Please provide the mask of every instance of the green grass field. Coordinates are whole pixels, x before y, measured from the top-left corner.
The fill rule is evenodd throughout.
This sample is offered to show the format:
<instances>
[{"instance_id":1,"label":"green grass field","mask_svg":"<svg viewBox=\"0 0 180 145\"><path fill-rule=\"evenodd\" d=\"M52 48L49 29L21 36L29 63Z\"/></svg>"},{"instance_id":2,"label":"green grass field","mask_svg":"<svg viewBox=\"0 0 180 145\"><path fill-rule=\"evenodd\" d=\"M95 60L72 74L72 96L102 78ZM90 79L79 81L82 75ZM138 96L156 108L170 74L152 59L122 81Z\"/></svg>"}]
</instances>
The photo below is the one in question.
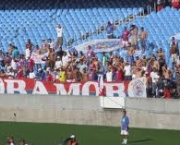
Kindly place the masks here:
<instances>
[{"instance_id":1,"label":"green grass field","mask_svg":"<svg viewBox=\"0 0 180 145\"><path fill-rule=\"evenodd\" d=\"M32 143L32 145L58 145L64 139L72 134L75 134L80 145L120 145L121 143L119 132L120 129L117 127L108 127L92 126L70 125L57 124L27 123L20 123L4 122L0 122L0 145L5 145L6 143L7 137L12 136L15 138L17 145L21 139L25 139L27 143ZM130 134L129 143L127 144L138 145L180 145L180 131L164 130L143 129L139 129L131 128L130 130Z\"/></svg>"}]
</instances>

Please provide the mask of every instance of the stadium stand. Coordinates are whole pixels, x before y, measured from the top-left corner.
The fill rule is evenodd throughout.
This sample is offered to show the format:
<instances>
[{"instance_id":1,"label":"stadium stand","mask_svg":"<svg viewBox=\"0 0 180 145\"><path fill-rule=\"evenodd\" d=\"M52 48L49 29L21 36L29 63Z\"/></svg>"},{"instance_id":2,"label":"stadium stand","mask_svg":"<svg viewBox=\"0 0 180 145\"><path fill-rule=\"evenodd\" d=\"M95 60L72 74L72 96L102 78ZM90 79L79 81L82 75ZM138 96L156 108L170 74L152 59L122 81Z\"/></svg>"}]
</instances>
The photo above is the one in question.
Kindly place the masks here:
<instances>
[{"instance_id":1,"label":"stadium stand","mask_svg":"<svg viewBox=\"0 0 180 145\"><path fill-rule=\"evenodd\" d=\"M46 0L42 1L22 0L5 0L0 3L0 34L1 48L0 53L1 73L1 77L16 78L21 78L25 77L40 80L67 82L92 81L97 81L98 74L104 73L104 80L111 82L114 81L116 82L129 81L133 78L137 78L143 76L148 78L150 91L148 95L158 97L157 91L159 89L158 84L161 79L167 83L163 87L164 92L163 96L170 98L170 85L173 89L176 79L176 86L178 81L176 72L180 71L179 67L178 42L170 37L180 32L178 24L180 20L180 11L171 7L167 7L158 12L152 11L145 12L145 8L148 4L147 1L138 0L135 2L131 0L114 0L110 1L106 0L73 0L69 1L63 0ZM113 37L122 43L127 42L127 46L119 45L118 49L112 53L95 53L94 48L99 46L88 46L86 52L79 52L77 47L72 47L73 45L77 46L86 42L98 39L107 39L107 23L113 24ZM137 42L137 46L131 45L133 36L128 36L135 33L137 40L142 39L139 36L141 27L144 27L147 36L143 38L145 40ZM63 50L56 48L57 31L60 34L63 29ZM173 94L177 93L176 88ZM59 29L55 27L59 24ZM174 98L179 95L174 95ZM126 26L127 30L124 29Z\"/></svg>"},{"instance_id":2,"label":"stadium stand","mask_svg":"<svg viewBox=\"0 0 180 145\"><path fill-rule=\"evenodd\" d=\"M79 1L68 2L70 1L49 1L47 0L42 3L39 1L23 1L19 2L13 1L2 1L0 14L1 20L0 27L2 30L1 37L2 47L7 50L8 46L8 43L13 42L23 52L24 43L28 37L30 38L34 44L40 44L43 38L44 39L50 38L55 39L56 37L56 32L54 28L59 22L63 26L66 31L64 31L65 44L66 46L71 39L75 41L74 45L84 42L81 38L86 34L93 35L92 39L101 37L96 36L96 32L107 24L108 21L117 22L126 18L131 15L137 15L142 12L142 7L138 6L133 8L125 8L121 6L131 6L129 1L114 1L110 2L106 1L87 1L85 6L82 0L82 3ZM77 6L73 4L77 2ZM105 38L102 34L101 38ZM99 6L103 5L103 7Z\"/></svg>"}]
</instances>

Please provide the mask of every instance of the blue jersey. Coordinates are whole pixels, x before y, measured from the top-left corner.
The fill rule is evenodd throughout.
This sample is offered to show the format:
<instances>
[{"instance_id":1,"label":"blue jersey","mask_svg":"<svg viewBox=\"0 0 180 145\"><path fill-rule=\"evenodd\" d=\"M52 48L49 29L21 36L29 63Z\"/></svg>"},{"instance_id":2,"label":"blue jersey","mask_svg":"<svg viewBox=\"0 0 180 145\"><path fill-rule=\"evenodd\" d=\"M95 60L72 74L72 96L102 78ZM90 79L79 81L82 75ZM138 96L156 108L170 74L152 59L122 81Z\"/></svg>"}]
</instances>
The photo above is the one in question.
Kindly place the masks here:
<instances>
[{"instance_id":1,"label":"blue jersey","mask_svg":"<svg viewBox=\"0 0 180 145\"><path fill-rule=\"evenodd\" d=\"M121 130L127 130L128 128L129 123L129 119L128 116L123 116L121 119Z\"/></svg>"}]
</instances>

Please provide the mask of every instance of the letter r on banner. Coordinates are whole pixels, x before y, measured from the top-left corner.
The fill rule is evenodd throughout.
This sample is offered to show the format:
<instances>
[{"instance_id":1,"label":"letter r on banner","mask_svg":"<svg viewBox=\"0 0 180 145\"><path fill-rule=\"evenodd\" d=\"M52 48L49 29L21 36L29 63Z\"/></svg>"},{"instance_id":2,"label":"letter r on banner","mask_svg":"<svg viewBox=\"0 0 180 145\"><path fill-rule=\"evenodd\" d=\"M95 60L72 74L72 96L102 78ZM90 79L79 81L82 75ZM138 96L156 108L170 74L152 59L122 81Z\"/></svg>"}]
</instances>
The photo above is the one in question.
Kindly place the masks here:
<instances>
[{"instance_id":1,"label":"letter r on banner","mask_svg":"<svg viewBox=\"0 0 180 145\"><path fill-rule=\"evenodd\" d=\"M7 93L10 94L14 94L15 92L19 92L21 94L27 94L26 89L25 91L26 85L25 81L21 80L4 80L7 84ZM16 85L14 84L17 84L17 88L13 87Z\"/></svg>"}]
</instances>

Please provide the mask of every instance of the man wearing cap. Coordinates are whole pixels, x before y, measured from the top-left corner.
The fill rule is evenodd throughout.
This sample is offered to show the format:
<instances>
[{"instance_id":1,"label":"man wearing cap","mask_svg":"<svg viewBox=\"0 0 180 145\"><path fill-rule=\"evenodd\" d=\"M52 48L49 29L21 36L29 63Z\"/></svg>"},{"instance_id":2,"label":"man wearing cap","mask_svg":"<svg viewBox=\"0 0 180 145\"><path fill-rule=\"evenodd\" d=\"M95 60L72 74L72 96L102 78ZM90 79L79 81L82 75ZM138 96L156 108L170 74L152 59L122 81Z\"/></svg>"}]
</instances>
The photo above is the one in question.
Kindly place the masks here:
<instances>
[{"instance_id":1,"label":"man wearing cap","mask_svg":"<svg viewBox=\"0 0 180 145\"><path fill-rule=\"evenodd\" d=\"M121 119L121 135L123 139L122 145L123 143L123 145L127 144L127 136L130 134L128 133L129 127L129 118L126 114L126 110L124 108L123 113L123 115Z\"/></svg>"}]
</instances>

